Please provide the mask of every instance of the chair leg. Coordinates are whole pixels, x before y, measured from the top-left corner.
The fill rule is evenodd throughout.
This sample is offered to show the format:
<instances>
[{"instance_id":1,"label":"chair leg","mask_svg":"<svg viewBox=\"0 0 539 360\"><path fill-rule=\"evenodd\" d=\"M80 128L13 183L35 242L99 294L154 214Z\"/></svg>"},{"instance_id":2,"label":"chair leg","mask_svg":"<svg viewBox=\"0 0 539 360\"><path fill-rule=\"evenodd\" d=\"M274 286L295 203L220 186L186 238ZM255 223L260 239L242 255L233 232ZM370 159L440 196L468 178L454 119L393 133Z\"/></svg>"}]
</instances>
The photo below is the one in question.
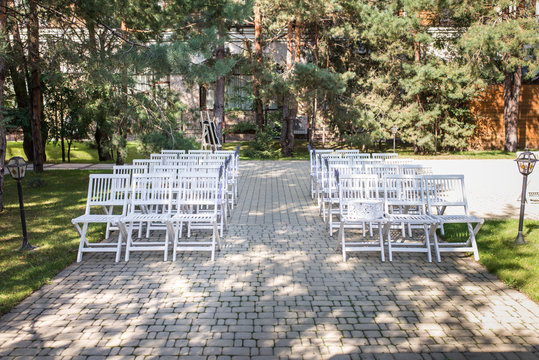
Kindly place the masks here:
<instances>
[{"instance_id":1,"label":"chair leg","mask_svg":"<svg viewBox=\"0 0 539 360\"><path fill-rule=\"evenodd\" d=\"M436 224L431 224L429 232L429 235L432 236L434 244L436 258L437 262L441 262L441 259L439 245L437 236L436 231L438 227L438 223L434 223Z\"/></svg>"},{"instance_id":2,"label":"chair leg","mask_svg":"<svg viewBox=\"0 0 539 360\"><path fill-rule=\"evenodd\" d=\"M130 250L132 243L132 230L133 224L131 221L127 227L127 233L126 246L125 261L129 261L130 251Z\"/></svg>"},{"instance_id":3,"label":"chair leg","mask_svg":"<svg viewBox=\"0 0 539 360\"><path fill-rule=\"evenodd\" d=\"M84 223L81 231L81 235L80 239L78 255L77 258L77 262L83 261L82 260L82 255L84 248L87 243L86 236L88 227L88 223Z\"/></svg>"},{"instance_id":4,"label":"chair leg","mask_svg":"<svg viewBox=\"0 0 539 360\"><path fill-rule=\"evenodd\" d=\"M121 254L122 240L122 231L119 231L118 234L118 240L117 249L116 253L115 262L119 262Z\"/></svg>"},{"instance_id":5,"label":"chair leg","mask_svg":"<svg viewBox=\"0 0 539 360\"><path fill-rule=\"evenodd\" d=\"M179 223L176 223L176 231L174 232L173 239L173 257L172 261L175 262L177 257L177 256L178 236L180 227ZM174 226L174 223L171 223L171 226Z\"/></svg>"},{"instance_id":6,"label":"chair leg","mask_svg":"<svg viewBox=\"0 0 539 360\"><path fill-rule=\"evenodd\" d=\"M383 262L385 261L385 257L384 244L384 238L382 225L383 224L379 223L379 242L381 257L381 261Z\"/></svg>"},{"instance_id":7,"label":"chair leg","mask_svg":"<svg viewBox=\"0 0 539 360\"><path fill-rule=\"evenodd\" d=\"M165 231L165 235L164 242L165 240L164 249L164 261L167 261L168 259L168 249L169 239L170 233L168 227L167 227Z\"/></svg>"},{"instance_id":8,"label":"chair leg","mask_svg":"<svg viewBox=\"0 0 539 360\"><path fill-rule=\"evenodd\" d=\"M479 259L479 254L474 230L471 223L468 223L468 228L471 240L471 244L473 249L474 257L474 258L477 262Z\"/></svg>"},{"instance_id":9,"label":"chair leg","mask_svg":"<svg viewBox=\"0 0 539 360\"><path fill-rule=\"evenodd\" d=\"M392 256L392 249L391 242L392 244L391 236L391 232L390 227L387 231L387 235L388 249L388 254L389 260L391 263L393 259Z\"/></svg>"},{"instance_id":10,"label":"chair leg","mask_svg":"<svg viewBox=\"0 0 539 360\"><path fill-rule=\"evenodd\" d=\"M337 252L341 247L341 240L344 228L344 224L342 220L343 219L340 219L340 223L337 240Z\"/></svg>"},{"instance_id":11,"label":"chair leg","mask_svg":"<svg viewBox=\"0 0 539 360\"><path fill-rule=\"evenodd\" d=\"M424 227L425 239L425 246L426 244L428 262L432 262L432 257L430 243L429 233L427 225L425 223Z\"/></svg>"},{"instance_id":12,"label":"chair leg","mask_svg":"<svg viewBox=\"0 0 539 360\"><path fill-rule=\"evenodd\" d=\"M348 261L347 260L346 252L345 239L344 227L344 223L345 222L341 221L341 227L342 229L340 238L342 251L343 261L344 262Z\"/></svg>"},{"instance_id":13,"label":"chair leg","mask_svg":"<svg viewBox=\"0 0 539 360\"><path fill-rule=\"evenodd\" d=\"M222 249L221 248L221 242L220 237L217 227L217 223L215 220L214 225L214 233L216 234L218 250Z\"/></svg>"},{"instance_id":14,"label":"chair leg","mask_svg":"<svg viewBox=\"0 0 539 360\"><path fill-rule=\"evenodd\" d=\"M333 224L332 217L333 219L332 208L332 204L333 203L329 202L328 207L328 215L329 233L330 237L334 236L333 235Z\"/></svg>"}]
</instances>

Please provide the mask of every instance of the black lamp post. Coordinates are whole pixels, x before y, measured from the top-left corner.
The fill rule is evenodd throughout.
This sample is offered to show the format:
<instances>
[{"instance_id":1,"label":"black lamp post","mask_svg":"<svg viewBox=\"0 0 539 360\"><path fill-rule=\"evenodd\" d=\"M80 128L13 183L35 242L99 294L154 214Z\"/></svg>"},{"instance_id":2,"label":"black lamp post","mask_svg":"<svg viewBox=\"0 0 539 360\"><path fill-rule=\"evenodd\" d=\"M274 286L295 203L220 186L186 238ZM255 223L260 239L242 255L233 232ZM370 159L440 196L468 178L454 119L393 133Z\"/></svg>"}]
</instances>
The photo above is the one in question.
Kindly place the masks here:
<instances>
[{"instance_id":1,"label":"black lamp post","mask_svg":"<svg viewBox=\"0 0 539 360\"><path fill-rule=\"evenodd\" d=\"M27 235L25 216L22 191L21 181L24 177L26 173L27 164L25 160L21 157L13 157L7 162L7 167L12 177L17 181L17 185L19 201L20 212L21 220L23 235L23 242L20 250L30 250L35 248L28 242Z\"/></svg>"},{"instance_id":2,"label":"black lamp post","mask_svg":"<svg viewBox=\"0 0 539 360\"><path fill-rule=\"evenodd\" d=\"M515 240L515 244L525 244L524 238L522 234L523 228L523 220L525 207L526 197L527 182L527 178L533 171L535 164L537 160L534 154L527 149L519 155L516 160L518 167L519 171L523 176L523 181L521 198L521 202L519 222L518 234Z\"/></svg>"},{"instance_id":3,"label":"black lamp post","mask_svg":"<svg viewBox=\"0 0 539 360\"><path fill-rule=\"evenodd\" d=\"M398 132L398 128L394 125L391 127L391 131L393 136L393 153L395 153L395 145L396 133Z\"/></svg>"}]
</instances>

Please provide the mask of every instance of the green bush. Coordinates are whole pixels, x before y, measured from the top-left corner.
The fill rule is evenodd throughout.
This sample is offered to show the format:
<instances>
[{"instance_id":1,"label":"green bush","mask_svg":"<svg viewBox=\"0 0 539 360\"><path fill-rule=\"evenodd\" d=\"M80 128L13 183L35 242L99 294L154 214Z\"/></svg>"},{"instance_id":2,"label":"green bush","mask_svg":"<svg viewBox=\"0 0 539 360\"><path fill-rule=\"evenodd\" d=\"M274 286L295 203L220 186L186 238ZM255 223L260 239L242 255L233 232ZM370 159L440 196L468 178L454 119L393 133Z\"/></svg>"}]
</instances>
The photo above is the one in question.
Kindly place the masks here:
<instances>
[{"instance_id":1,"label":"green bush","mask_svg":"<svg viewBox=\"0 0 539 360\"><path fill-rule=\"evenodd\" d=\"M155 153L159 153L162 149L179 150L181 149L188 150L200 148L200 146L195 139L187 137L184 134L177 132L170 134L162 132L151 132L143 135L141 138L141 151L146 154Z\"/></svg>"},{"instance_id":2,"label":"green bush","mask_svg":"<svg viewBox=\"0 0 539 360\"><path fill-rule=\"evenodd\" d=\"M257 131L255 139L244 152L245 156L252 158L268 159L277 158L279 155L279 149L275 149L273 146L275 133L271 125L267 125L264 129Z\"/></svg>"},{"instance_id":3,"label":"green bush","mask_svg":"<svg viewBox=\"0 0 539 360\"><path fill-rule=\"evenodd\" d=\"M232 133L236 134L241 133L253 133L257 130L257 126L254 123L246 121L241 121L235 125L230 128L225 130L225 133L229 134Z\"/></svg>"}]
</instances>

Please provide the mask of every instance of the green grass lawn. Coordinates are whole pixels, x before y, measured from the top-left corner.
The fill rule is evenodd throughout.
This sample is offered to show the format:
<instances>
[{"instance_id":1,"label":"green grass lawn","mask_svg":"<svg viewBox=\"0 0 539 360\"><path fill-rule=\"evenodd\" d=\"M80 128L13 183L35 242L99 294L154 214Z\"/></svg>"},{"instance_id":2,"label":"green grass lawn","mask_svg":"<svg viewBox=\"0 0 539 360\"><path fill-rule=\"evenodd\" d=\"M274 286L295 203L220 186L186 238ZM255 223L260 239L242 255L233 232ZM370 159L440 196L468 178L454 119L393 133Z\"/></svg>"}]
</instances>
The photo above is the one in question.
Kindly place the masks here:
<instances>
[{"instance_id":1,"label":"green grass lawn","mask_svg":"<svg viewBox=\"0 0 539 360\"><path fill-rule=\"evenodd\" d=\"M521 291L539 304L539 221L525 220L523 232L527 244L523 245L514 245L514 240L518 232L518 219L510 219L508 220L487 220L477 235L477 239L480 256L480 261L490 272L495 274L508 285ZM449 224L445 226L447 240L464 241L467 234L465 227L460 224ZM451 254L445 254L447 258Z\"/></svg>"},{"instance_id":2,"label":"green grass lawn","mask_svg":"<svg viewBox=\"0 0 539 360\"><path fill-rule=\"evenodd\" d=\"M74 171L57 170L44 172L40 177L45 181L45 185L37 188L30 187L31 180L36 178L31 170L23 181L23 193L29 242L38 248L32 251L20 251L22 234L16 184L9 176L5 178L4 200L5 210L0 213L0 314L7 312L16 304L46 283L76 259L79 240L75 229L71 224L71 218L83 214L86 201L89 171ZM101 238L104 227L93 226L89 237L96 240Z\"/></svg>"},{"instance_id":3,"label":"green grass lawn","mask_svg":"<svg viewBox=\"0 0 539 360\"><path fill-rule=\"evenodd\" d=\"M92 141L86 141L84 142L74 142L71 149L71 162L76 163L99 163L97 149ZM61 148L60 144L48 143L46 146L47 163L62 163ZM7 149L6 160L14 156L21 156L26 159L21 142L7 142ZM137 142L128 142L127 148L128 152L126 163L131 163L133 159L146 158L148 157L139 152ZM66 162L67 160L67 145L66 147Z\"/></svg>"},{"instance_id":4,"label":"green grass lawn","mask_svg":"<svg viewBox=\"0 0 539 360\"><path fill-rule=\"evenodd\" d=\"M427 159L515 159L517 154L500 151L492 150L490 151L472 151L448 153L441 153L437 155L415 155L411 149L397 149L399 156L404 158ZM98 157L97 150L91 141L74 142L71 151L71 162L76 163L98 163ZM273 160L308 160L309 158L307 147L308 142L305 140L295 140L294 155L290 157L280 157ZM60 144L48 143L46 147L47 163L62 163ZM125 163L131 163L133 159L147 158L149 157L139 151L139 145L136 141L128 142L128 155ZM223 150L234 150L237 145L240 145L240 158L244 160L261 160L256 158L252 158L244 156L244 152L249 146L249 141L242 141L238 142L228 142L223 145ZM21 156L26 158L22 147L22 142L8 142L6 159L8 159L14 156ZM317 148L324 148L343 149L348 147L335 143L328 143L323 147L318 145ZM272 145L275 150L280 149L280 144L278 140L275 140ZM392 149L387 148L383 148L378 150L369 152L392 152Z\"/></svg>"}]
</instances>

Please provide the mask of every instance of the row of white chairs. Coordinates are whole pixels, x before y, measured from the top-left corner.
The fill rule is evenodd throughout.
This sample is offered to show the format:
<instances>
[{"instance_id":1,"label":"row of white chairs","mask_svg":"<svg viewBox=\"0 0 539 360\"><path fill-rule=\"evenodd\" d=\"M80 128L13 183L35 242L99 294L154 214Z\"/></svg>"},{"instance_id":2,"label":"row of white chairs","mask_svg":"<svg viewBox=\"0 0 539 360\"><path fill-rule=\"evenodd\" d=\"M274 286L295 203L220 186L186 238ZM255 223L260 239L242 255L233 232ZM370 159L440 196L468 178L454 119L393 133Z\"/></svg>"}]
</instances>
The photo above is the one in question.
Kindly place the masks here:
<instances>
[{"instance_id":1,"label":"row of white chairs","mask_svg":"<svg viewBox=\"0 0 539 360\"><path fill-rule=\"evenodd\" d=\"M430 238L435 248L436 258L440 262L440 252L460 251L473 252L475 259L479 258L475 237L483 223L483 219L470 215L465 193L463 175L432 175L432 169L416 163L410 159L387 158L383 160L364 157L364 159L357 158L358 152L340 152L329 150L319 150L310 148L311 162L311 195L320 208L320 213L329 230L330 237L339 228L339 240L345 261L347 251L362 251L375 249L381 251L384 261L384 244L388 245L390 261L394 250L427 252L428 261L431 261ZM444 228L445 223L465 223L468 230L467 240L459 243L447 243L436 236L436 229L440 229L442 237L445 235ZM365 241L351 242L345 241L344 233L345 228L361 227L363 238L367 228L372 239L373 229L377 228L380 233L379 244L373 247L371 240L366 240L367 246L360 245ZM395 190L398 182L405 182L410 188L402 190L398 201L402 202L402 206L395 206L393 197L400 193ZM391 228L401 230L402 235L399 240L391 240ZM412 241L413 230L422 229L424 234L420 240ZM354 190L348 189L350 178L369 179L359 181ZM377 210L379 216L374 217L377 221L360 220L361 216L374 218L367 213ZM355 196L342 198L342 189L346 189L343 194L353 194ZM352 204L353 211L348 211L348 204ZM339 184L336 173L340 174L341 184ZM412 205L415 201L420 205Z\"/></svg>"},{"instance_id":2,"label":"row of white chairs","mask_svg":"<svg viewBox=\"0 0 539 360\"><path fill-rule=\"evenodd\" d=\"M483 224L484 220L469 213L464 186L464 177L460 175L384 175L382 187L377 176L362 174L340 174L338 169L335 173L338 195L338 222L332 225L339 228L339 240L344 262L348 251L379 251L384 262L384 244L387 244L390 262L393 252L423 252L427 254L427 260L431 261L431 244L433 244L437 261L441 261L440 252L473 252L475 260L480 259L475 236ZM436 229L451 223L465 223L469 232L465 241L455 242L442 241L436 234ZM346 241L344 231L348 228L361 228L363 233L362 241ZM365 240L365 234L367 226L371 237L375 228L379 233L379 241ZM391 229L398 229L402 236L398 238L392 238ZM422 237L413 236L413 228L422 230Z\"/></svg>"},{"instance_id":3,"label":"row of white chairs","mask_svg":"<svg viewBox=\"0 0 539 360\"><path fill-rule=\"evenodd\" d=\"M128 261L131 251L163 251L166 262L170 242L173 247L173 261L178 251L211 251L211 259L215 260L215 251L220 247L220 239L226 226L226 219L237 196L237 161L232 160L237 156L237 151L232 155L211 161L207 158L203 163L196 161L180 165L176 164L168 165L134 161L133 165L115 166L112 174L90 175L87 202L85 214L71 220L80 235L80 241L77 261L81 261L84 252L115 252L118 261L125 240L125 260ZM107 224L106 237L108 239L112 230L119 230L117 243L104 242L91 243L87 240L88 226L94 223ZM189 241L193 229L212 230L212 236L210 241ZM185 227L188 241L183 240L182 234ZM164 237L152 236L158 232L164 232ZM104 215L97 212L98 208L104 209ZM196 156L194 153L186 156Z\"/></svg>"}]
</instances>

